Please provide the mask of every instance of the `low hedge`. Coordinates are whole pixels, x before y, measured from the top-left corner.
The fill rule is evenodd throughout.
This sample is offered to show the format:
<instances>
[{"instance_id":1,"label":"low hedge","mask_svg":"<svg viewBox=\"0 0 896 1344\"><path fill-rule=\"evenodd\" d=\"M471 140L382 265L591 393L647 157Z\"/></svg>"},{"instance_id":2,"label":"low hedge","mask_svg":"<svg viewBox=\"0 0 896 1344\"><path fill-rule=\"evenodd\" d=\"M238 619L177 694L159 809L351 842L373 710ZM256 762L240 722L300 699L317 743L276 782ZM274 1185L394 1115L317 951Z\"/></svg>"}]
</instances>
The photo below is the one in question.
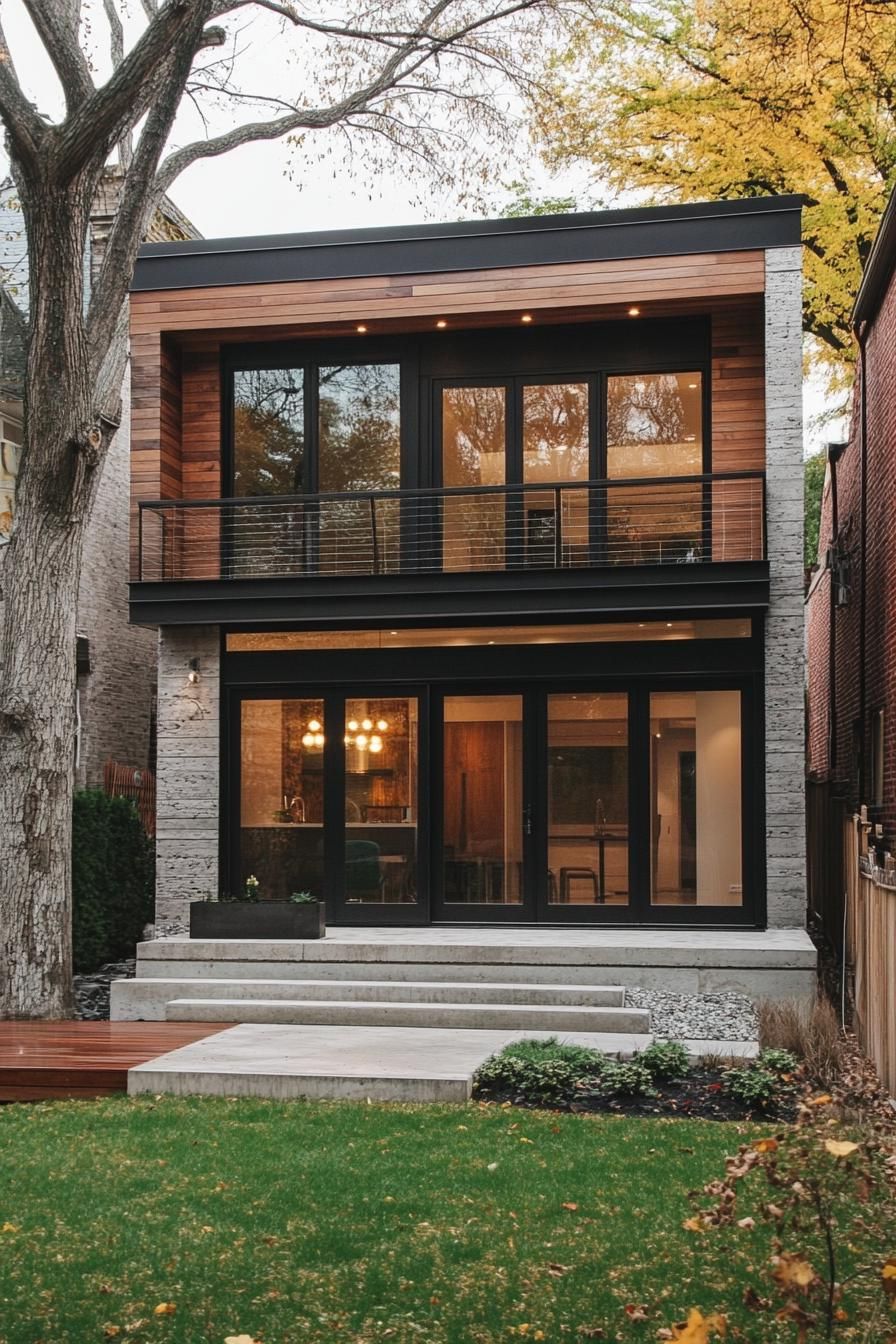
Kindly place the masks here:
<instances>
[{"instance_id":1,"label":"low hedge","mask_svg":"<svg viewBox=\"0 0 896 1344\"><path fill-rule=\"evenodd\" d=\"M145 924L153 917L154 851L132 802L124 797L110 797L100 790L86 790L75 793L73 811L72 865L73 899L73 962L75 971L93 971L104 963L132 956Z\"/></svg>"}]
</instances>

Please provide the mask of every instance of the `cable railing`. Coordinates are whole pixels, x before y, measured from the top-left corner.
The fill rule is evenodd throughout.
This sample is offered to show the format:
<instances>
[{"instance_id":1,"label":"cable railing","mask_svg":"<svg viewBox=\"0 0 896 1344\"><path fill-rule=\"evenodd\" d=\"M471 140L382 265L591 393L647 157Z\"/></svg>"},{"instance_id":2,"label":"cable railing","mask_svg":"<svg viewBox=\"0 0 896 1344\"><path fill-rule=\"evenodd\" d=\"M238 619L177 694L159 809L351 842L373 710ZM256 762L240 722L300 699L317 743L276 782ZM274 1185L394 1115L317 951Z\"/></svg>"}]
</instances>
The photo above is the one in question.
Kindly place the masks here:
<instances>
[{"instance_id":1,"label":"cable railing","mask_svg":"<svg viewBox=\"0 0 896 1344\"><path fill-rule=\"evenodd\" d=\"M339 493L202 500L161 500L140 502L135 577L138 581L225 580L467 573L528 570L566 570L609 566L701 564L765 559L765 479L763 471L688 476Z\"/></svg>"}]
</instances>

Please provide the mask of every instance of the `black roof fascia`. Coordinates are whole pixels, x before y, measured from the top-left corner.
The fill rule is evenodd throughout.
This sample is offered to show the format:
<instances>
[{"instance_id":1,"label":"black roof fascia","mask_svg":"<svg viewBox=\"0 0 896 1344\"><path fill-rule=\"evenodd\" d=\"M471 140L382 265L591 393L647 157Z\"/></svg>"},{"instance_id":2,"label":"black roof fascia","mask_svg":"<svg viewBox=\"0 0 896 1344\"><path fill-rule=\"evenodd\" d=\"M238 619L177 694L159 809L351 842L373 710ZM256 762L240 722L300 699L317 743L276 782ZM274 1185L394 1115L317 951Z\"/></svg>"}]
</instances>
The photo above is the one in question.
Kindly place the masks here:
<instances>
[{"instance_id":1,"label":"black roof fascia","mask_svg":"<svg viewBox=\"0 0 896 1344\"><path fill-rule=\"evenodd\" d=\"M182 288L466 270L756 249L800 244L802 196L786 196L550 216L224 239L204 239L143 245L139 252L131 292Z\"/></svg>"},{"instance_id":2,"label":"black roof fascia","mask_svg":"<svg viewBox=\"0 0 896 1344\"><path fill-rule=\"evenodd\" d=\"M896 190L893 190L884 212L863 275L851 316L852 328L857 331L862 324L874 319L896 271Z\"/></svg>"}]
</instances>

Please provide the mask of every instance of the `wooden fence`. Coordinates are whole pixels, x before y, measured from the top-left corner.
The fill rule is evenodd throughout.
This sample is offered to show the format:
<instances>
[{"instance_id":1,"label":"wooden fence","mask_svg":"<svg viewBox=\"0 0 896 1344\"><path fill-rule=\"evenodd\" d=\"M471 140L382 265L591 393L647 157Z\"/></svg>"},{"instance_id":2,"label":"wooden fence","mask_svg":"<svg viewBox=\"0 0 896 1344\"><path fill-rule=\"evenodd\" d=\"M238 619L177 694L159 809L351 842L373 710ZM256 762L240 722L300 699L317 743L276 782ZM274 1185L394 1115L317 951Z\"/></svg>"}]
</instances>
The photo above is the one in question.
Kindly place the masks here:
<instances>
[{"instance_id":1,"label":"wooden fence","mask_svg":"<svg viewBox=\"0 0 896 1344\"><path fill-rule=\"evenodd\" d=\"M855 1029L862 1047L874 1062L888 1091L896 1096L896 871L881 869L872 862L867 849L868 826L863 816L846 819L844 837L846 892L846 939L847 955L854 979Z\"/></svg>"},{"instance_id":2,"label":"wooden fence","mask_svg":"<svg viewBox=\"0 0 896 1344\"><path fill-rule=\"evenodd\" d=\"M108 796L123 796L129 798L134 802L147 835L154 839L156 824L156 783L154 773L147 769L129 767L109 760L104 767L103 789Z\"/></svg>"}]
</instances>

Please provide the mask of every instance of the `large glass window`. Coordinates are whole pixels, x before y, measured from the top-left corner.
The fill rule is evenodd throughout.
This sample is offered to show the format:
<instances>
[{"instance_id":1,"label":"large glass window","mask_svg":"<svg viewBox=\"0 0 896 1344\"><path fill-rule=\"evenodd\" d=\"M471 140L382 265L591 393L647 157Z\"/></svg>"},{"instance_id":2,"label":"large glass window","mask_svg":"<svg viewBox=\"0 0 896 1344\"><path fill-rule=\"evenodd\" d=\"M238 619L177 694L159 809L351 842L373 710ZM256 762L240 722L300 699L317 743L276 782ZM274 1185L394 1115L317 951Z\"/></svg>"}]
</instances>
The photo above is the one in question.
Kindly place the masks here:
<instances>
[{"instance_id":1,"label":"large glass window","mask_svg":"<svg viewBox=\"0 0 896 1344\"><path fill-rule=\"evenodd\" d=\"M523 389L523 482L528 485L544 482L556 487L549 491L525 491L524 496L524 542L526 563L533 566L553 566L556 562L558 540L562 551L562 563L588 562L588 491L580 489L563 490L555 488L566 483L588 480L590 472L589 389L587 382L527 384Z\"/></svg>"},{"instance_id":2,"label":"large glass window","mask_svg":"<svg viewBox=\"0 0 896 1344\"><path fill-rule=\"evenodd\" d=\"M277 495L300 493L305 485L304 373L303 369L238 369L233 375L233 494L239 496Z\"/></svg>"},{"instance_id":3,"label":"large glass window","mask_svg":"<svg viewBox=\"0 0 896 1344\"><path fill-rule=\"evenodd\" d=\"M652 904L738 906L743 902L742 873L741 696L737 690L715 691L663 691L650 695L651 895Z\"/></svg>"},{"instance_id":4,"label":"large glass window","mask_svg":"<svg viewBox=\"0 0 896 1344\"><path fill-rule=\"evenodd\" d=\"M446 487L498 486L506 483L506 389L502 386L444 387L442 394L442 484ZM504 567L505 497L499 493L474 493L445 500L443 505L442 568L446 570L478 570Z\"/></svg>"},{"instance_id":5,"label":"large glass window","mask_svg":"<svg viewBox=\"0 0 896 1344\"><path fill-rule=\"evenodd\" d=\"M703 494L701 485L665 485L663 479L703 473L702 380L700 372L639 374L612 376L607 379L607 475L610 480L657 478L657 484L607 488L607 550L609 561L620 564L700 560L703 547Z\"/></svg>"},{"instance_id":6,"label":"large glass window","mask_svg":"<svg viewBox=\"0 0 896 1344\"><path fill-rule=\"evenodd\" d=\"M443 873L445 902L456 905L518 905L522 899L523 836L522 825L523 699L522 695L446 696L444 700L443 831Z\"/></svg>"},{"instance_id":7,"label":"large glass window","mask_svg":"<svg viewBox=\"0 0 896 1344\"><path fill-rule=\"evenodd\" d=\"M418 700L410 696L346 700L346 719L343 739L345 751L345 897L347 904L395 903L415 904L417 900Z\"/></svg>"},{"instance_id":8,"label":"large glass window","mask_svg":"<svg viewBox=\"0 0 896 1344\"><path fill-rule=\"evenodd\" d=\"M323 893L323 760L325 733L323 702L315 699L260 699L241 702L240 857L238 888L234 895L241 895L249 875L257 878L260 900L288 900L292 892L309 890L319 899Z\"/></svg>"},{"instance_id":9,"label":"large glass window","mask_svg":"<svg viewBox=\"0 0 896 1344\"><path fill-rule=\"evenodd\" d=\"M627 905L629 897L628 860L629 825L628 776L628 697L624 694L577 694L548 695L548 904L577 905Z\"/></svg>"}]
</instances>

